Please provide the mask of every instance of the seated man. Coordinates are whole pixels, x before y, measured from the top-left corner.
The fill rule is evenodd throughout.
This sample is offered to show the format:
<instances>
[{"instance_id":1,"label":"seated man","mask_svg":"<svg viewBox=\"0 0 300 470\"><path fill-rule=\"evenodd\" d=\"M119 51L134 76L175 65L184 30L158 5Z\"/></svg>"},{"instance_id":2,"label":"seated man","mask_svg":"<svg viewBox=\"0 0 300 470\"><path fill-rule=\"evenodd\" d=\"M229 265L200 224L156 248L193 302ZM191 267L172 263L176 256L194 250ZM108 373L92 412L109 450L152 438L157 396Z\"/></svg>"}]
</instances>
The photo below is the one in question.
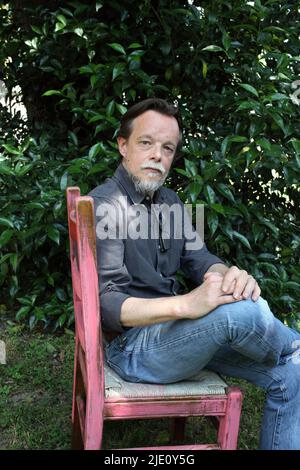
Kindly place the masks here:
<instances>
[{"instance_id":1,"label":"seated man","mask_svg":"<svg viewBox=\"0 0 300 470\"><path fill-rule=\"evenodd\" d=\"M283 325L271 312L266 301L260 297L260 288L252 276L235 266L227 267L223 261L209 252L195 233L195 244L191 244L185 230L178 236L181 228L191 230L190 221L185 217L168 216L168 228L161 208L179 208L184 216L184 206L175 192L162 186L181 144L182 132L178 109L161 99L148 99L135 105L123 116L118 137L118 145L122 160L114 175L89 194L94 198L96 217L97 246L102 322L105 330L121 333L105 348L108 364L126 380L135 382L170 383L191 377L204 367L226 375L245 379L265 389L267 394L260 439L260 449L300 449L300 361L296 350L300 343L300 334ZM179 295L176 274L179 268L198 285L188 293Z\"/></svg>"}]
</instances>

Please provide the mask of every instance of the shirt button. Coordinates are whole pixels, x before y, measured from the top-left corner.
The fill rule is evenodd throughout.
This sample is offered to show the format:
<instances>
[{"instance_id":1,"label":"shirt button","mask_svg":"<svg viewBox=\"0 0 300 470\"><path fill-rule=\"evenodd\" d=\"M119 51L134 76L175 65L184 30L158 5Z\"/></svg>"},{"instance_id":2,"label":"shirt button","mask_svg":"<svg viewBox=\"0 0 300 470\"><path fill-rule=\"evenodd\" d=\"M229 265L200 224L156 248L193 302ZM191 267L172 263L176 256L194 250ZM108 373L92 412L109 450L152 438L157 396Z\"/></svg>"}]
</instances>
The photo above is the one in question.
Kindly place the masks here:
<instances>
[{"instance_id":1,"label":"shirt button","mask_svg":"<svg viewBox=\"0 0 300 470\"><path fill-rule=\"evenodd\" d=\"M160 277L163 277L162 273L160 273Z\"/></svg>"}]
</instances>

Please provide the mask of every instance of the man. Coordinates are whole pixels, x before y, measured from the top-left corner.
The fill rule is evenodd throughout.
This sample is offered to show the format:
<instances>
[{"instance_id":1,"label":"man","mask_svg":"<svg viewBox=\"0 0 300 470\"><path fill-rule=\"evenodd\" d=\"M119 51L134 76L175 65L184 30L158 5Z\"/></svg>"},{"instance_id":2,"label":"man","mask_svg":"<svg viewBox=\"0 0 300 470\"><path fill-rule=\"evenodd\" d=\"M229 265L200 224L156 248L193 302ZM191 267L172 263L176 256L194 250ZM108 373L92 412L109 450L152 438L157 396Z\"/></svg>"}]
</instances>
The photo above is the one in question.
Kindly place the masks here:
<instances>
[{"instance_id":1,"label":"man","mask_svg":"<svg viewBox=\"0 0 300 470\"><path fill-rule=\"evenodd\" d=\"M98 262L102 321L105 329L122 333L106 347L107 362L125 379L138 382L171 383L191 377L204 367L231 376L243 378L265 389L267 396L259 446L263 449L300 449L300 366L295 351L300 342L300 334L284 326L271 312L266 301L260 297L260 288L252 276L235 266L228 268L223 261L209 252L203 243L195 248L190 246L184 230L181 237L176 237L175 233L181 223L173 217L165 237L162 216L158 214L157 230L154 237L128 236L135 218L132 214L137 207L144 216L142 226L149 229L154 222L152 206L180 207L184 213L183 204L173 191L162 186L181 144L182 132L178 109L159 99L148 99L135 105L123 116L118 139L118 146L122 160L114 176L90 193L95 202ZM179 295L176 274L179 268L196 283L197 287L185 294ZM190 223L185 218L184 229Z\"/></svg>"}]
</instances>

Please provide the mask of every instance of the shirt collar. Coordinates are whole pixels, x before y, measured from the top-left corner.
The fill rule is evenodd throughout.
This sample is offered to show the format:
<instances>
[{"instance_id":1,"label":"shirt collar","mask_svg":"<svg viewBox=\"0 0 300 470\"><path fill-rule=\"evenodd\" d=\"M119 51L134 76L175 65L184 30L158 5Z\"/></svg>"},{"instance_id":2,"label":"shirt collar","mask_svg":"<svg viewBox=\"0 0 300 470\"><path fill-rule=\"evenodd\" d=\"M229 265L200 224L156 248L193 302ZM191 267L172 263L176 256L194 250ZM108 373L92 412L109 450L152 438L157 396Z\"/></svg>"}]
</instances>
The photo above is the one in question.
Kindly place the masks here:
<instances>
[{"instance_id":1,"label":"shirt collar","mask_svg":"<svg viewBox=\"0 0 300 470\"><path fill-rule=\"evenodd\" d=\"M127 172L122 163L121 162L115 172L114 176L125 190L134 204L140 204L145 198L145 196L136 190L133 183L130 178ZM164 198L162 194L161 188L154 192L153 201L157 203L163 200Z\"/></svg>"}]
</instances>

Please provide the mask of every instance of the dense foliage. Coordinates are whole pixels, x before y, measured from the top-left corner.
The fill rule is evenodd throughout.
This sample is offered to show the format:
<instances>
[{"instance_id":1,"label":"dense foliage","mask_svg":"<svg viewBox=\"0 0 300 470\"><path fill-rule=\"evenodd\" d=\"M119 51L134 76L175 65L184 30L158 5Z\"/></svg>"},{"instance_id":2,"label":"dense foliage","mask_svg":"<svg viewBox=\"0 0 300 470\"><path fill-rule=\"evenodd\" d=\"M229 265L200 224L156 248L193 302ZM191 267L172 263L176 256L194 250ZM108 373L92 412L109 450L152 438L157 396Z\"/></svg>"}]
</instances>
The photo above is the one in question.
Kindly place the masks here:
<instances>
[{"instance_id":1,"label":"dense foliage","mask_svg":"<svg viewBox=\"0 0 300 470\"><path fill-rule=\"evenodd\" d=\"M270 0L264 1L218 0L214 1L140 0L71 1L13 0L0 8L0 64L10 103L16 98L16 86L20 86L21 98L27 109L27 119L4 106L0 106L0 203L0 270L1 304L17 307L17 319L28 319L32 327L39 321L60 326L72 322L72 309L68 254L65 190L68 185L78 185L85 194L114 171L118 160L115 137L120 117L132 103L139 99L157 95L179 104L184 118L185 142L182 158L175 163L169 183L179 194L183 201L205 204L207 246L228 262L249 271L255 276L275 313L293 325L299 313L300 270L299 263L300 245L299 204L300 146L300 120L297 81L300 77L299 36L300 28L298 2Z\"/></svg>"}]
</instances>

